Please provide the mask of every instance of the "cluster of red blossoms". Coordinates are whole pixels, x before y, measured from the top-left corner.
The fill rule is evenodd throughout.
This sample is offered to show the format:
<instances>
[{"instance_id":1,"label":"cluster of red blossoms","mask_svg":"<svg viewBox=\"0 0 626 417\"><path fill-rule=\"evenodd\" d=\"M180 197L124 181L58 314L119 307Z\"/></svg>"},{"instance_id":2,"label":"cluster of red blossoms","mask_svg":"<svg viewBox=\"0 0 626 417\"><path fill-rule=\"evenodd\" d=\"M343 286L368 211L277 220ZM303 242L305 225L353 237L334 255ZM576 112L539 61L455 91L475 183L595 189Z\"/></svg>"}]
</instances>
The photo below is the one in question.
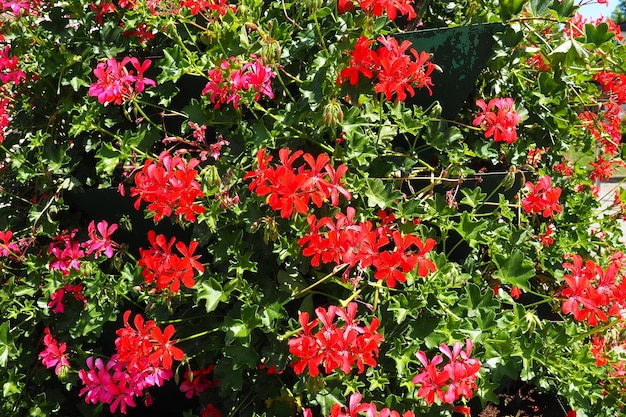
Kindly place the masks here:
<instances>
[{"instance_id":1,"label":"cluster of red blossoms","mask_svg":"<svg viewBox=\"0 0 626 417\"><path fill-rule=\"evenodd\" d=\"M192 15L202 13L206 19L208 17L224 16L229 10L236 11L236 7L228 4L228 0L183 0L172 2L165 2L158 0L146 0L145 4L149 9L153 15L161 15L165 14L174 15L180 14L181 8L188 8ZM119 6L131 10L144 5L144 3L137 0L119 0Z\"/></svg>"},{"instance_id":2,"label":"cluster of red blossoms","mask_svg":"<svg viewBox=\"0 0 626 417\"><path fill-rule=\"evenodd\" d=\"M212 69L208 71L208 76L209 80L202 92L203 95L208 95L215 108L219 109L222 104L227 103L232 103L234 108L238 108L243 95L249 92L255 93L254 101L259 101L262 95L272 99L274 95L271 85L272 78L276 77L276 73L272 70L271 66L264 64L261 58L251 54L251 61L242 64L240 60L232 56L229 60L224 59L217 68Z\"/></svg>"},{"instance_id":3,"label":"cluster of red blossoms","mask_svg":"<svg viewBox=\"0 0 626 417\"><path fill-rule=\"evenodd\" d=\"M168 241L166 237L151 230L148 233L148 240L152 247L148 249L140 248L140 258L138 265L144 267L142 274L146 283L150 284L156 281L157 292L166 289L174 293L179 292L181 281L188 288L192 288L195 283L194 278L195 270L201 273L204 273L204 266L197 260L201 255L193 255L199 243L193 240L188 247L182 242L177 242L174 236ZM173 251L174 246L178 254Z\"/></svg>"},{"instance_id":4,"label":"cluster of red blossoms","mask_svg":"<svg viewBox=\"0 0 626 417\"><path fill-rule=\"evenodd\" d=\"M608 25L608 32L614 34L616 39L623 42L624 37L621 33L620 26L612 21L611 19L604 17L596 18L598 19L586 18L578 12L573 17L569 19L566 25L563 25L563 32L566 37L574 37L585 36L585 24L591 24L596 27L603 23ZM607 0L598 0L598 4L607 4Z\"/></svg>"},{"instance_id":5,"label":"cluster of red blossoms","mask_svg":"<svg viewBox=\"0 0 626 417\"><path fill-rule=\"evenodd\" d=\"M26 79L26 75L19 67L19 61L17 56L10 56L10 46L8 45L0 49L0 81L2 81L2 85L0 85L0 143L2 143L11 118L10 113L15 93L11 91L11 84L18 85L22 81ZM4 3L4 8L8 7L8 3ZM4 41L3 37L0 33L1 40ZM11 4L17 5L15 2Z\"/></svg>"},{"instance_id":6,"label":"cluster of red blossoms","mask_svg":"<svg viewBox=\"0 0 626 417\"><path fill-rule=\"evenodd\" d=\"M269 166L273 156L266 156L266 149L260 149L256 154L257 164L256 170L247 172L244 177L245 180L252 179L249 189L260 196L267 196L267 202L273 210L280 211L281 218L289 218L294 211L301 214L308 213L311 200L319 209L324 202L330 200L332 206L338 206L340 193L350 201L351 195L344 187L341 179L347 170L346 166L342 164L335 169L329 162L330 158L327 154L321 154L316 158L310 154L297 151L290 155L290 148L282 148L279 152L279 164L275 166ZM307 165L293 166L301 155Z\"/></svg>"},{"instance_id":7,"label":"cluster of red blossoms","mask_svg":"<svg viewBox=\"0 0 626 417\"><path fill-rule=\"evenodd\" d=\"M607 158L599 154L596 161L591 163L592 169L591 180L599 179L605 181L611 178L614 166L623 162L612 158L618 153L621 140L621 106L626 103L626 75L607 71L602 71L593 75L593 80L597 82L608 99L602 103L598 112L585 111L579 114L583 127L601 144L602 152Z\"/></svg>"},{"instance_id":8,"label":"cluster of red blossoms","mask_svg":"<svg viewBox=\"0 0 626 417\"><path fill-rule=\"evenodd\" d=\"M84 386L80 392L80 396L85 395L85 402L93 404L99 403L110 404L110 410L113 414L118 409L125 414L128 406L132 407L136 405L135 398L143 395L146 388L153 386L160 386L174 375L172 370L173 360L180 361L184 360L184 352L175 345L176 341L170 340L175 331L174 326L170 324L162 331L153 320L145 321L138 313L133 319L134 328L129 322L131 312L127 310L124 314L124 327L116 331L118 337L115 341L116 352L106 364L101 359L87 358L87 370L81 369L78 374ZM143 401L149 406L152 400L148 393Z\"/></svg>"},{"instance_id":9,"label":"cluster of red blossoms","mask_svg":"<svg viewBox=\"0 0 626 417\"><path fill-rule=\"evenodd\" d=\"M483 111L471 122L475 126L479 126L483 129L485 137L489 138L493 136L495 142L504 142L508 144L515 142L518 138L517 133L517 126L520 122L521 118L514 109L514 105L513 98L495 98L486 103L484 99L477 100L476 105Z\"/></svg>"},{"instance_id":10,"label":"cluster of red blossoms","mask_svg":"<svg viewBox=\"0 0 626 417\"><path fill-rule=\"evenodd\" d=\"M562 211L562 207L559 203L559 199L562 191L560 187L553 187L550 176L543 176L538 180L536 185L529 181L525 185L530 193L524 198L523 198L521 203L526 214L535 213L541 213L542 216L546 218L553 218L555 213L558 214Z\"/></svg>"},{"instance_id":11,"label":"cluster of red blossoms","mask_svg":"<svg viewBox=\"0 0 626 417\"><path fill-rule=\"evenodd\" d=\"M360 8L369 14L379 17L383 15L383 12L386 12L388 18L393 21L399 15L406 15L408 20L414 19L417 15L413 6L414 0L356 0ZM338 0L338 9L340 13L354 10L356 5L350 0Z\"/></svg>"},{"instance_id":12,"label":"cluster of red blossoms","mask_svg":"<svg viewBox=\"0 0 626 417\"><path fill-rule=\"evenodd\" d=\"M174 214L181 217L190 222L195 222L197 214L203 213L207 209L195 200L204 197L200 184L196 179L198 172L194 169L200 162L193 157L189 162L179 156L172 156L165 150L159 156L158 160L148 159L141 170L134 177L135 186L131 190L131 197L139 196L135 202L135 207L138 211L142 200L148 203L147 209L154 213L154 219L156 223L164 217Z\"/></svg>"},{"instance_id":13,"label":"cluster of red blossoms","mask_svg":"<svg viewBox=\"0 0 626 417\"><path fill-rule=\"evenodd\" d=\"M107 105L112 103L116 105L120 105L127 99L131 98L145 90L145 86L156 86L155 81L144 77L144 72L151 66L151 61L147 59L140 63L138 59L133 57L125 57L119 62L114 58L109 58L107 61L98 63L94 70L94 74L97 78L96 82L92 83L89 89L89 96L96 97L101 104ZM128 69L128 63L135 69Z\"/></svg>"},{"instance_id":14,"label":"cluster of red blossoms","mask_svg":"<svg viewBox=\"0 0 626 417\"><path fill-rule=\"evenodd\" d=\"M376 268L375 279L384 280L389 288L394 288L397 282L405 282L407 273L417 268L418 275L424 277L437 269L434 263L427 258L426 254L433 249L436 244L435 240L428 238L425 242L415 235L404 235L394 228L393 216L383 216L383 224L375 228L371 221L357 222L353 219L356 212L354 208L348 206L347 215L340 212L336 214L334 218L326 217L318 219L314 214L307 217L310 231L307 235L299 239L298 244L303 247L303 255L312 257L311 264L316 267L320 265L320 261L324 263L332 262L338 265L348 265L345 275L355 266L362 270L370 266ZM387 248L393 243L393 248Z\"/></svg>"},{"instance_id":15,"label":"cluster of red blossoms","mask_svg":"<svg viewBox=\"0 0 626 417\"><path fill-rule=\"evenodd\" d=\"M557 294L565 299L562 305L562 313L567 314L572 314L575 320L582 321L587 321L589 325L594 326L601 322L607 322L610 316L616 316L621 317L621 311L626 305L626 283L622 271L624 264L624 259L620 256L612 258L611 262L605 270L591 259L585 261L578 255L571 255L571 262L563 263L563 267L571 272L564 275L565 287Z\"/></svg>"},{"instance_id":16,"label":"cluster of red blossoms","mask_svg":"<svg viewBox=\"0 0 626 417\"><path fill-rule=\"evenodd\" d=\"M82 293L83 287L82 285L75 285L67 284L63 287L58 289L50 295L50 300L47 307L51 308L54 313L64 313L65 309L63 302L64 298L66 294L71 294L75 300L82 302L84 306L87 304L87 300Z\"/></svg>"},{"instance_id":17,"label":"cluster of red blossoms","mask_svg":"<svg viewBox=\"0 0 626 417\"><path fill-rule=\"evenodd\" d=\"M189 369L184 372L183 381L180 386L180 391L185 393L186 398L191 398L195 396L200 396L200 394L208 389L215 387L219 384L219 381L211 378L209 376L213 371L216 365L212 364L205 368L191 371Z\"/></svg>"},{"instance_id":18,"label":"cluster of red blossoms","mask_svg":"<svg viewBox=\"0 0 626 417\"><path fill-rule=\"evenodd\" d=\"M431 86L433 86L431 74L437 66L429 61L431 54L424 52L419 53L411 47L411 42L406 40L399 44L395 38L380 36L377 40L383 45L374 51L370 48L375 41L362 36L356 42L348 67L341 70L337 80L340 85L348 80L351 85L357 85L360 75L370 79L376 78L374 87L377 93L384 93L387 100L391 100L395 93L399 101L405 101L408 93L413 98L416 89L425 88L432 94Z\"/></svg>"},{"instance_id":19,"label":"cluster of red blossoms","mask_svg":"<svg viewBox=\"0 0 626 417\"><path fill-rule=\"evenodd\" d=\"M356 363L359 374L363 372L366 365L375 367L379 350L379 346L383 338L376 331L379 325L379 320L374 317L368 326L362 326L355 318L357 310L357 303L351 302L346 309L330 305L327 311L322 307L316 308L315 313L317 318L309 323L309 315L306 311L299 314L299 321L302 328L300 334L288 341L290 353L299 359L293 365L295 373L301 375L308 366L309 375L315 378L319 373L319 366L323 365L326 375L340 368L344 373L348 374ZM341 326L335 319L341 318ZM314 332L317 326L318 331Z\"/></svg>"},{"instance_id":20,"label":"cluster of red blossoms","mask_svg":"<svg viewBox=\"0 0 626 417\"><path fill-rule=\"evenodd\" d=\"M366 403L362 402L362 395L358 393L354 393L350 396L348 405L344 407L340 404L336 403L331 407L331 413L329 417L356 417L360 414L369 417L401 417L400 413L385 407L378 412L376 404L372 403ZM302 417L312 417L312 413L310 409L305 409ZM404 417L413 417L416 415L410 410L401 415Z\"/></svg>"},{"instance_id":21,"label":"cluster of red blossoms","mask_svg":"<svg viewBox=\"0 0 626 417\"><path fill-rule=\"evenodd\" d=\"M228 0L182 0L180 3L181 7L185 7L189 9L192 15L196 15L200 13L204 13L209 12L209 14L220 16L225 16L228 11L236 12L236 6L228 4Z\"/></svg>"},{"instance_id":22,"label":"cluster of red blossoms","mask_svg":"<svg viewBox=\"0 0 626 417\"><path fill-rule=\"evenodd\" d=\"M424 398L428 404L434 403L436 398L445 403L451 404L462 397L471 398L476 387L475 381L482 364L476 359L471 357L473 345L471 340L467 338L465 350L463 350L463 343L455 342L451 350L446 344L441 344L439 349L449 361L441 367L438 366L444 362L442 355L436 355L430 362L423 350L417 353L418 360L422 363L424 370L413 378L413 383L421 385L417 394L419 398Z\"/></svg>"}]
</instances>

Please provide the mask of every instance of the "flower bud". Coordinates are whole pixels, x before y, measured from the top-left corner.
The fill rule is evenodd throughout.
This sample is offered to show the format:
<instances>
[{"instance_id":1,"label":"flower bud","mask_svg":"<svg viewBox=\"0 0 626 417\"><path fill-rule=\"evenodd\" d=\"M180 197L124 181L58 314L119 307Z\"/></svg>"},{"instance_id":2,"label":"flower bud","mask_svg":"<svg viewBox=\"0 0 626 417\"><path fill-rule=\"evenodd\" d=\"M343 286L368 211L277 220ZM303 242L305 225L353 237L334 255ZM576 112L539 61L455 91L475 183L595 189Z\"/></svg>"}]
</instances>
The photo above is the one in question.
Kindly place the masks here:
<instances>
[{"instance_id":1,"label":"flower bud","mask_svg":"<svg viewBox=\"0 0 626 417\"><path fill-rule=\"evenodd\" d=\"M265 65L271 65L279 62L281 54L281 48L278 42L274 39L271 39L263 43L261 50L261 56L262 60Z\"/></svg>"},{"instance_id":2,"label":"flower bud","mask_svg":"<svg viewBox=\"0 0 626 417\"><path fill-rule=\"evenodd\" d=\"M305 0L305 4L307 8L310 12L314 13L321 8L322 4L322 0Z\"/></svg>"},{"instance_id":3,"label":"flower bud","mask_svg":"<svg viewBox=\"0 0 626 417\"><path fill-rule=\"evenodd\" d=\"M66 381L69 375L70 371L70 366L64 365L62 365L59 369L57 376L60 381Z\"/></svg>"},{"instance_id":4,"label":"flower bud","mask_svg":"<svg viewBox=\"0 0 626 417\"><path fill-rule=\"evenodd\" d=\"M341 106L339 102L333 99L324 106L322 118L324 125L331 127L335 127L343 123L343 112Z\"/></svg>"}]
</instances>

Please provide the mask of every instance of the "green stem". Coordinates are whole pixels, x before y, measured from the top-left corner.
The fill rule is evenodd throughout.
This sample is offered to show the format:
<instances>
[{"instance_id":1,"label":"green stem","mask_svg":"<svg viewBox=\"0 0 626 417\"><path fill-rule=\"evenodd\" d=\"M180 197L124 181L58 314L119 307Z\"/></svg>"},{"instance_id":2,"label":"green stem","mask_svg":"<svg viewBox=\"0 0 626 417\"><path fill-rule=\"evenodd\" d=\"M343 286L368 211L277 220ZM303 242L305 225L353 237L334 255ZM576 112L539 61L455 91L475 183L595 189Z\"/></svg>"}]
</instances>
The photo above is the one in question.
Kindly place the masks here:
<instances>
[{"instance_id":1,"label":"green stem","mask_svg":"<svg viewBox=\"0 0 626 417\"><path fill-rule=\"evenodd\" d=\"M208 330L186 337L178 339L177 342L178 343L187 341L202 337L203 336L216 332L220 330L219 328L215 328L217 329L212 329Z\"/></svg>"},{"instance_id":2,"label":"green stem","mask_svg":"<svg viewBox=\"0 0 626 417\"><path fill-rule=\"evenodd\" d=\"M469 125L453 120L446 119L440 118L433 118L432 121L449 123L469 129L477 131L482 131L483 129L478 127Z\"/></svg>"},{"instance_id":3,"label":"green stem","mask_svg":"<svg viewBox=\"0 0 626 417\"><path fill-rule=\"evenodd\" d=\"M309 141L315 144L330 154L334 154L334 149L328 145L320 142L312 138L308 135L301 131L290 125L287 125L282 127L284 127L299 135L298 137ZM273 119L278 122L282 122L281 118L271 113L261 105L255 101L254 108L263 112L267 116Z\"/></svg>"},{"instance_id":4,"label":"green stem","mask_svg":"<svg viewBox=\"0 0 626 417\"><path fill-rule=\"evenodd\" d=\"M299 291L294 294L292 294L292 299L299 298L302 294L306 293L320 284L332 277L337 273L346 268L349 265L346 263L343 264L335 267L332 272L328 274L319 280L315 282L306 288Z\"/></svg>"},{"instance_id":5,"label":"green stem","mask_svg":"<svg viewBox=\"0 0 626 417\"><path fill-rule=\"evenodd\" d=\"M163 128L151 120L150 118L143 110L136 100L133 100L134 108L135 110L139 112L144 119L148 121L148 123L160 131L163 131Z\"/></svg>"},{"instance_id":6,"label":"green stem","mask_svg":"<svg viewBox=\"0 0 626 417\"><path fill-rule=\"evenodd\" d=\"M313 19L315 24L316 30L320 39L321 44L327 58L330 54L327 47L323 36L321 30L317 17L317 13L313 11Z\"/></svg>"}]
</instances>

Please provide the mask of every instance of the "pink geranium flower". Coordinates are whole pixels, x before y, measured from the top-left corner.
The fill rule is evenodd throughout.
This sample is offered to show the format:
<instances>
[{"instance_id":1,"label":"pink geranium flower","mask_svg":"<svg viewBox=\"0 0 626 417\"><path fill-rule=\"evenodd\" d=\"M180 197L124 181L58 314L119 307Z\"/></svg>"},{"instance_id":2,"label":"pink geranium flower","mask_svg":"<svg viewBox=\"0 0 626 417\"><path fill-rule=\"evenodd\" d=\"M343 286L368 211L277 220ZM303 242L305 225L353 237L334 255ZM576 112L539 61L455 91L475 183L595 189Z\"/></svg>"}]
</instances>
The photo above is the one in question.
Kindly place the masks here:
<instances>
[{"instance_id":1,"label":"pink geranium flower","mask_svg":"<svg viewBox=\"0 0 626 417\"><path fill-rule=\"evenodd\" d=\"M95 258L97 259L99 255L103 253L107 258L111 258L114 252L119 246L110 237L118 228L118 224L112 224L109 226L107 222L103 220L96 225L93 220L88 226L88 234L90 239L82 244L82 247L86 249L86 254L90 256L93 252Z\"/></svg>"},{"instance_id":2,"label":"pink geranium flower","mask_svg":"<svg viewBox=\"0 0 626 417\"><path fill-rule=\"evenodd\" d=\"M97 81L92 84L89 89L89 95L97 98L100 103L105 105L112 104L120 105L126 100L145 90L145 86L156 86L155 81L144 77L144 72L151 66L151 61L147 59L141 64L137 58L125 57L119 63L115 58L111 58L104 62L99 62L94 70ZM127 68L130 63L133 69Z\"/></svg>"},{"instance_id":3,"label":"pink geranium flower","mask_svg":"<svg viewBox=\"0 0 626 417\"><path fill-rule=\"evenodd\" d=\"M68 358L66 343L59 343L51 334L49 328L44 328L44 337L43 341L45 348L39 355L39 357L46 368L55 368L55 374L59 375L62 371L64 367L69 368L70 364Z\"/></svg>"}]
</instances>

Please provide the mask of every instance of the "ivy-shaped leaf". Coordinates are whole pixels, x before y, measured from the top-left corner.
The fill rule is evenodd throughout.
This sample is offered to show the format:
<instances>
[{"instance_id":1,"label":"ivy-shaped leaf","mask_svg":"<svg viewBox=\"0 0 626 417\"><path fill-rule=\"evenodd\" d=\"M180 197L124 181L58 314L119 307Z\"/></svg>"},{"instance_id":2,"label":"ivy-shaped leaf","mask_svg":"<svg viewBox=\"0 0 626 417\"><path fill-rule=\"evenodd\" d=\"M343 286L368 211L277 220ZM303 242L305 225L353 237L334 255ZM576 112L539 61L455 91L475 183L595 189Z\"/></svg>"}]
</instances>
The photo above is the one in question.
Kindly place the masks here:
<instances>
[{"instance_id":1,"label":"ivy-shaped leaf","mask_svg":"<svg viewBox=\"0 0 626 417\"><path fill-rule=\"evenodd\" d=\"M524 257L523 253L519 250L514 250L511 255L494 254L494 262L497 268L497 272L494 272L493 277L498 279L502 282L515 286L525 291L529 291L530 287L528 283L529 279L535 275L535 268L532 262Z\"/></svg>"}]
</instances>

